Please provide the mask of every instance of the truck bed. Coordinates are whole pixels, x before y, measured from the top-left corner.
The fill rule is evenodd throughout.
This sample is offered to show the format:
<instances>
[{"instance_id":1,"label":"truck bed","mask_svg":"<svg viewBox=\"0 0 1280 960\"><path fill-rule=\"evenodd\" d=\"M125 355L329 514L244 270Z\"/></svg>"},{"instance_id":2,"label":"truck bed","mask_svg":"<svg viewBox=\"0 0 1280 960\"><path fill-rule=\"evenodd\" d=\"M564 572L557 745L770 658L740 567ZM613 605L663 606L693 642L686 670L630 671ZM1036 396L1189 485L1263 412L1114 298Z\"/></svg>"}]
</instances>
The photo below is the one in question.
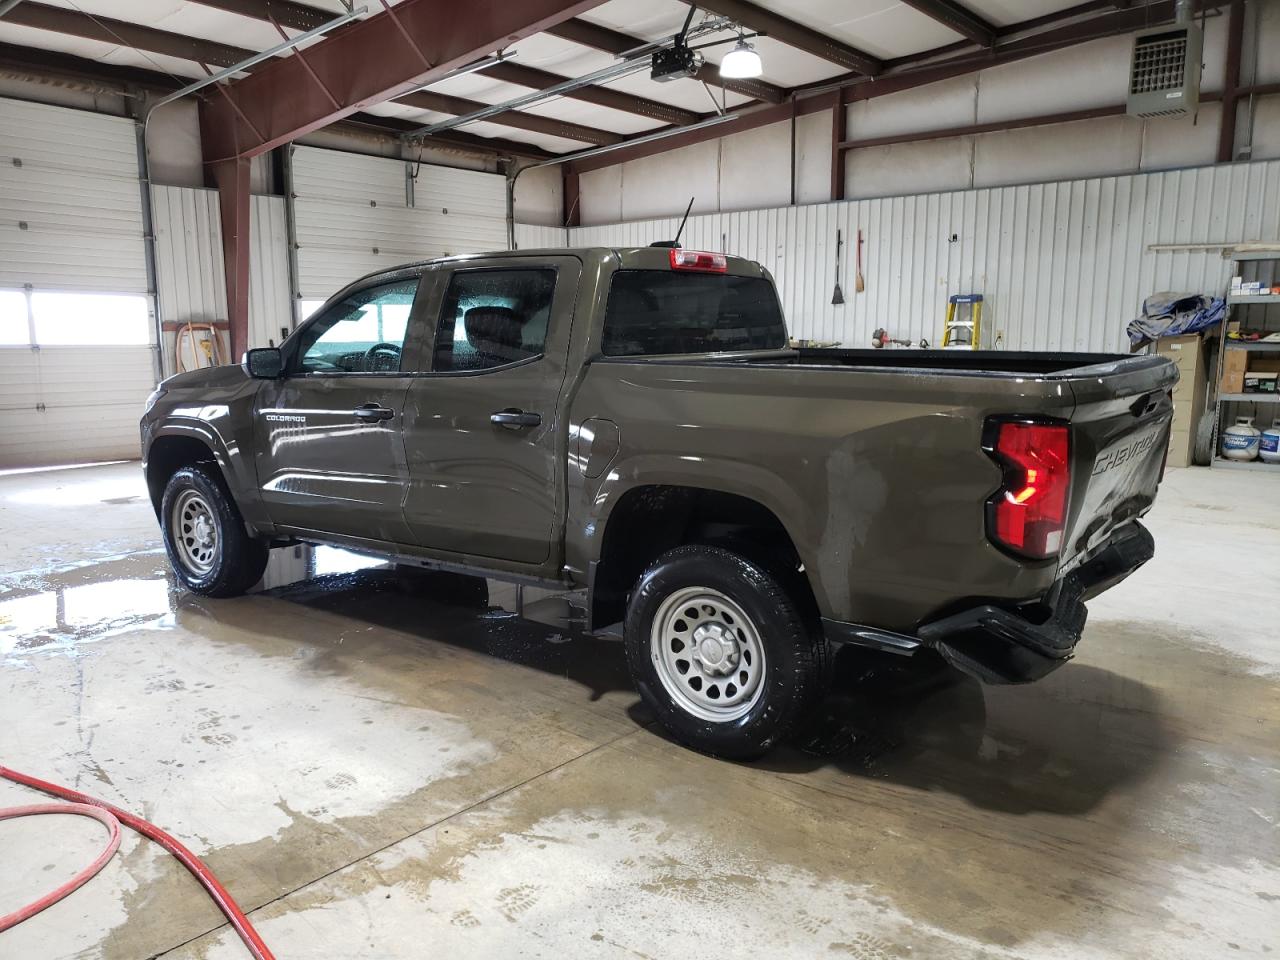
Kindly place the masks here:
<instances>
[{"instance_id":1,"label":"truck bed","mask_svg":"<svg viewBox=\"0 0 1280 960\"><path fill-rule=\"evenodd\" d=\"M1111 366L1123 362L1131 369L1142 369L1144 358L1118 354L1094 353L1055 353L987 350L893 349L833 349L803 348L792 352L795 356L790 362L807 366L836 366L944 371L955 374L1000 374L1043 377L1077 371L1084 367Z\"/></svg>"}]
</instances>

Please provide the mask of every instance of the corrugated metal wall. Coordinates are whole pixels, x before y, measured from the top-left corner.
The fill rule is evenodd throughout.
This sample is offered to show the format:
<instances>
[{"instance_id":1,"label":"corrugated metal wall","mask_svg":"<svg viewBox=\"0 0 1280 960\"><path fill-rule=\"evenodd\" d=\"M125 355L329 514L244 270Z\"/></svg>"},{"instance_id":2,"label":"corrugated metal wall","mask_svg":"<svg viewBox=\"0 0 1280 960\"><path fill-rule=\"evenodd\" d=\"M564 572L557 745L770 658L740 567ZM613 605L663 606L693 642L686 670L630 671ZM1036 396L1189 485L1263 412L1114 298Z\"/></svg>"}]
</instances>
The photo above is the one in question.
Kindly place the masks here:
<instances>
[{"instance_id":1,"label":"corrugated metal wall","mask_svg":"<svg viewBox=\"0 0 1280 960\"><path fill-rule=\"evenodd\" d=\"M872 331L879 326L902 338L938 340L948 294L983 292L985 345L1038 350L1115 350L1127 348L1124 328L1150 293L1166 290L1223 293L1230 269L1217 251L1151 252L1150 244L1205 244L1280 238L1280 160L1125 176L812 205L690 217L682 242L688 248L722 250L759 261L774 274L794 337L869 347ZM675 234L677 218L571 229L570 245L640 246ZM857 230L864 233L863 266L867 291L854 293ZM846 298L842 307L830 303L837 276ZM845 241L836 270L837 229ZM517 237L544 229L520 226Z\"/></svg>"},{"instance_id":2,"label":"corrugated metal wall","mask_svg":"<svg viewBox=\"0 0 1280 960\"><path fill-rule=\"evenodd\" d=\"M154 186L152 193L156 240L157 282L161 315L164 323L225 323L228 315L217 191L182 187ZM268 341L281 342L281 328L293 329L288 270L287 230L284 198L256 196L251 199L249 346L266 346ZM162 341L165 373L174 373L174 332L168 332ZM229 348L225 335L221 345L225 355Z\"/></svg>"},{"instance_id":3,"label":"corrugated metal wall","mask_svg":"<svg viewBox=\"0 0 1280 960\"><path fill-rule=\"evenodd\" d=\"M288 262L288 237L285 198L271 196L253 196L251 206L251 232L249 318L249 347L278 345L294 324Z\"/></svg>"},{"instance_id":4,"label":"corrugated metal wall","mask_svg":"<svg viewBox=\"0 0 1280 960\"><path fill-rule=\"evenodd\" d=\"M507 249L506 180L500 175L373 157L309 147L293 147L291 156L299 290L303 299L325 299L342 286L364 274L415 260L460 253ZM409 172L417 173L410 188Z\"/></svg>"},{"instance_id":5,"label":"corrugated metal wall","mask_svg":"<svg viewBox=\"0 0 1280 960\"><path fill-rule=\"evenodd\" d=\"M569 242L567 229L561 227L524 224L516 223L515 228L515 243L516 249L559 248L566 246Z\"/></svg>"}]
</instances>

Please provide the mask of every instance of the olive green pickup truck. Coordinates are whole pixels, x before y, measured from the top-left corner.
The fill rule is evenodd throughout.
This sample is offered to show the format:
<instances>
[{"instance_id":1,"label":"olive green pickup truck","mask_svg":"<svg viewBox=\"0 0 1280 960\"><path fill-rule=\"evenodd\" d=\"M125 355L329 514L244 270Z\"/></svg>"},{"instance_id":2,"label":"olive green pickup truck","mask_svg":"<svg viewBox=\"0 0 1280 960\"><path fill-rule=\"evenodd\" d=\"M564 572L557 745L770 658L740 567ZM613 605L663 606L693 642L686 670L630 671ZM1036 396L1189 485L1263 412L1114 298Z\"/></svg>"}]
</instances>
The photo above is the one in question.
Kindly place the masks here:
<instances>
[{"instance_id":1,"label":"olive green pickup truck","mask_svg":"<svg viewBox=\"0 0 1280 960\"><path fill-rule=\"evenodd\" d=\"M855 644L903 655L929 650L988 683L1037 680L1070 658L1086 621L1085 601L1122 579L1153 555L1153 542L1138 520L1151 506L1163 471L1177 368L1161 357L968 351L792 349L770 274L754 262L712 253L654 248L521 251L435 260L365 277L339 292L277 348L249 350L243 364L172 376L149 398L141 427L146 477L176 576L191 590L217 598L243 593L261 579L269 547L302 541L337 545L411 565L506 580L554 594L563 616L595 635L622 637L638 691L674 735L693 747L724 757L751 757L766 751L822 693L833 645Z\"/></svg>"}]
</instances>

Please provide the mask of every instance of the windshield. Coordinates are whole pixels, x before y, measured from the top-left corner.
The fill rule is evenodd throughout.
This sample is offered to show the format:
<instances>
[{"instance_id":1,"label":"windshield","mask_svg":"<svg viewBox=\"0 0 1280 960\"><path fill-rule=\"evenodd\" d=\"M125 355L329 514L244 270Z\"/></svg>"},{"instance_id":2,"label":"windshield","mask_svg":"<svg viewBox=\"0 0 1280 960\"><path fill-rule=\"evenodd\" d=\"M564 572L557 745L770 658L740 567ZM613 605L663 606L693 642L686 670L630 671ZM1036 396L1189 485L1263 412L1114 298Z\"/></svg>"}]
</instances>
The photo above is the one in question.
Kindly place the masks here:
<instances>
[{"instance_id":1,"label":"windshield","mask_svg":"<svg viewBox=\"0 0 1280 960\"><path fill-rule=\"evenodd\" d=\"M786 328L773 285L767 279L716 274L652 270L620 270L613 275L604 323L603 351L608 357L716 352L782 348L787 346Z\"/></svg>"}]
</instances>

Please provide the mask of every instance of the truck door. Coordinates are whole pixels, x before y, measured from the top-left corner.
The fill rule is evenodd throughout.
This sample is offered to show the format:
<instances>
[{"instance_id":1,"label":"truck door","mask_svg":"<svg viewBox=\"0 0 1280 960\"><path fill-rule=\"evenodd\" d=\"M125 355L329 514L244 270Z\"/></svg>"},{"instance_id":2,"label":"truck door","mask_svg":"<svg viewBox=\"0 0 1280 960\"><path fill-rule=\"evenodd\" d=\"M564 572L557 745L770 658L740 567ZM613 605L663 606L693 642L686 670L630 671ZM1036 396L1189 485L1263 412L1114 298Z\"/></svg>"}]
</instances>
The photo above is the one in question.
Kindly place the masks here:
<instances>
[{"instance_id":1,"label":"truck door","mask_svg":"<svg viewBox=\"0 0 1280 960\"><path fill-rule=\"evenodd\" d=\"M266 509L275 524L301 530L331 533L373 541L412 543L401 509L408 476L401 433L403 405L420 348L421 333L413 335L409 324L421 271L380 278L322 309L287 347L285 377L262 383L255 408L256 469Z\"/></svg>"},{"instance_id":2,"label":"truck door","mask_svg":"<svg viewBox=\"0 0 1280 960\"><path fill-rule=\"evenodd\" d=\"M404 432L409 474L404 516L417 543L434 551L534 565L547 561L562 522L566 461L566 427L558 414L581 264L575 257L487 259L483 266L456 265L443 280L432 346L430 371L412 381L405 403Z\"/></svg>"}]
</instances>

